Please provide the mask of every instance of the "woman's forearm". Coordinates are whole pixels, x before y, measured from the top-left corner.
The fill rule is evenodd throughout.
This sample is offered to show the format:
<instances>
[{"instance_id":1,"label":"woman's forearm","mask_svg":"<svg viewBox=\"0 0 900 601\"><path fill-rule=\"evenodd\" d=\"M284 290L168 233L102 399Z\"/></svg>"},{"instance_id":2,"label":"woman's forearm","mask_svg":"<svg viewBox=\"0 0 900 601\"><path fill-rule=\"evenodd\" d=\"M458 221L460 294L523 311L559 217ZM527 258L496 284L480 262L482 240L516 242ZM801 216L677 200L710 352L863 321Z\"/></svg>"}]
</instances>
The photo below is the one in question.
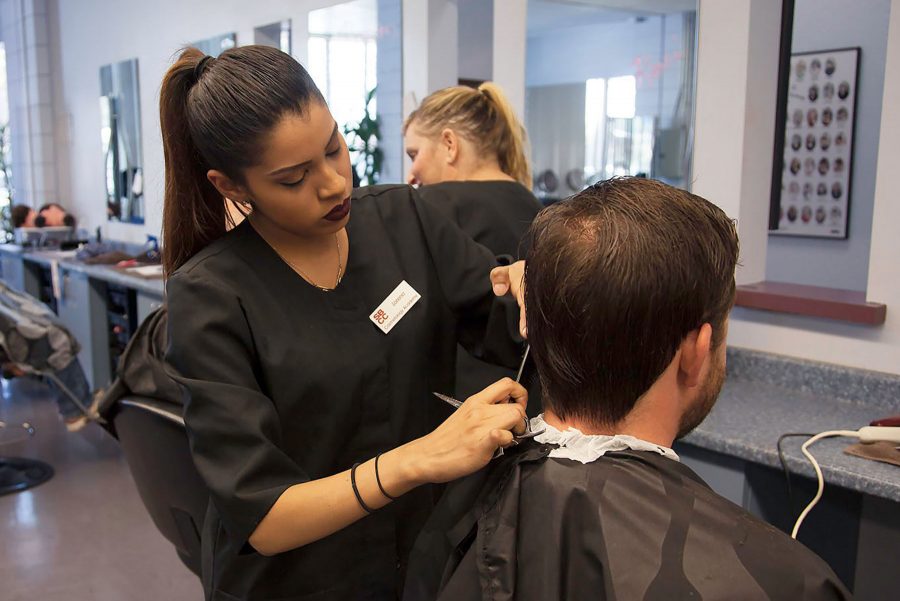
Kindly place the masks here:
<instances>
[{"instance_id":1,"label":"woman's forearm","mask_svg":"<svg viewBox=\"0 0 900 601\"><path fill-rule=\"evenodd\" d=\"M357 499L351 483L351 469L331 476L291 486L281 495L249 538L250 545L263 555L273 555L303 546L326 537L365 517L366 513ZM397 498L423 483L417 473L415 462L406 459L411 443L381 455L378 467L381 483L387 493ZM373 512L391 502L381 491L376 480L374 459L359 465L356 471L356 486L364 502Z\"/></svg>"},{"instance_id":2,"label":"woman's forearm","mask_svg":"<svg viewBox=\"0 0 900 601\"><path fill-rule=\"evenodd\" d=\"M513 443L513 429L524 430L523 422L527 400L527 391L508 377L471 397L434 431L380 456L379 463L380 481L388 496L398 497L425 483L443 483L470 474L486 465L498 447ZM298 548L326 537L363 518L366 513L355 494L351 482L351 469L338 474L289 487L278 499L249 538L250 544L261 554L272 555ZM370 459L356 469L356 486L363 503L374 512L391 501L379 488L375 470L375 459Z\"/></svg>"}]
</instances>

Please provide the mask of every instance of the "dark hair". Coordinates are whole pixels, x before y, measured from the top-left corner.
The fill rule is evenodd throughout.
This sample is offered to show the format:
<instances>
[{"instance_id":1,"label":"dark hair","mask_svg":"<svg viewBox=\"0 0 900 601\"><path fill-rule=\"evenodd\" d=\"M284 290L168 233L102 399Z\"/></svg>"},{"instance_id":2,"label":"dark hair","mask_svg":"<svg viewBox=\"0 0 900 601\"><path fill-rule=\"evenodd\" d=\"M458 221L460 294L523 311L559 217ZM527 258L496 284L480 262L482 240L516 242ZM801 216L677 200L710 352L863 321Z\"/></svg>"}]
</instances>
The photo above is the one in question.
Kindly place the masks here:
<instances>
[{"instance_id":1,"label":"dark hair","mask_svg":"<svg viewBox=\"0 0 900 601\"><path fill-rule=\"evenodd\" d=\"M706 323L712 324L714 349L725 340L723 328L735 296L734 274L739 248L734 224L721 209L700 197L651 179L619 178L603 181L539 213L529 230L525 288L529 338L544 391L544 404L562 418L577 418L594 425L611 426L621 421L671 362L686 334Z\"/></svg>"},{"instance_id":2,"label":"dark hair","mask_svg":"<svg viewBox=\"0 0 900 601\"><path fill-rule=\"evenodd\" d=\"M18 228L24 225L32 209L26 205L20 204L12 207L10 211L10 218L13 228Z\"/></svg>"},{"instance_id":3,"label":"dark hair","mask_svg":"<svg viewBox=\"0 0 900 601\"><path fill-rule=\"evenodd\" d=\"M269 132L287 114L301 115L312 100L324 102L323 97L304 68L289 55L274 48L256 45L228 49L216 58L208 58L196 48L186 48L165 75L160 92L160 115L165 161L165 192L163 222L163 263L166 273L170 274L207 245L225 233L229 218L223 197L208 180L206 174L209 169L219 170L235 181L243 182L243 170L254 165Z\"/></svg>"}]
</instances>

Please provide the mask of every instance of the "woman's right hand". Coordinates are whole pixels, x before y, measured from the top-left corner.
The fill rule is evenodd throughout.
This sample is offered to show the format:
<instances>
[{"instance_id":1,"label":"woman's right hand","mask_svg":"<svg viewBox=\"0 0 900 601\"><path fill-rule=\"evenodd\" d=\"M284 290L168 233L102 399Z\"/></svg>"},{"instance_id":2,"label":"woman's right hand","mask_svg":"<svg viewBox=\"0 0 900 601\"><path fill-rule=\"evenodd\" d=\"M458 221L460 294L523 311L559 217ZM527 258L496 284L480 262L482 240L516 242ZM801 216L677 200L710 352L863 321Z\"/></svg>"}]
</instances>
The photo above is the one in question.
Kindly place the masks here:
<instances>
[{"instance_id":1,"label":"woman's right hand","mask_svg":"<svg viewBox=\"0 0 900 601\"><path fill-rule=\"evenodd\" d=\"M510 293L516 300L520 309L520 320L519 327L520 333L523 338L527 339L527 326L524 287L524 278L526 263L523 259L510 265L497 267L492 270L490 276L494 293L497 296L503 296Z\"/></svg>"},{"instance_id":2,"label":"woman's right hand","mask_svg":"<svg viewBox=\"0 0 900 601\"><path fill-rule=\"evenodd\" d=\"M403 461L412 472L412 478L420 483L443 483L468 475L484 467L491 459L498 448L508 446L513 443L513 432L520 434L524 431L526 415L527 391L519 384L507 377L469 398L443 423L431 433L398 449L403 451Z\"/></svg>"}]
</instances>

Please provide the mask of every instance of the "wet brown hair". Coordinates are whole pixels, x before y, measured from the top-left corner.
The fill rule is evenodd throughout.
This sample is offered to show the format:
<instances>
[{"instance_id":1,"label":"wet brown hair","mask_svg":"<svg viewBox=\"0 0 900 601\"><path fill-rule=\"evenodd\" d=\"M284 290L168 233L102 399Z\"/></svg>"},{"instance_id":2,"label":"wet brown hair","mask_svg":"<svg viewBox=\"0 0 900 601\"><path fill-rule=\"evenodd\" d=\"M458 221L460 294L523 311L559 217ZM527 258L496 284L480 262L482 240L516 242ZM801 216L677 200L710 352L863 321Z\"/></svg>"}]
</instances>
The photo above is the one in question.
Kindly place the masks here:
<instances>
[{"instance_id":1,"label":"wet brown hair","mask_svg":"<svg viewBox=\"0 0 900 601\"><path fill-rule=\"evenodd\" d=\"M254 165L272 128L287 114L302 115L311 101L325 102L322 95L304 68L289 55L274 48L256 45L228 49L216 58L208 57L194 47L185 49L164 76L160 96L160 115L165 161L165 187L163 221L163 263L166 274L171 274L198 252L225 233L230 218L223 197L209 181L206 174L211 169L219 170L236 182L243 183L243 171Z\"/></svg>"},{"instance_id":2,"label":"wet brown hair","mask_svg":"<svg viewBox=\"0 0 900 601\"><path fill-rule=\"evenodd\" d=\"M562 419L576 418L598 426L611 426L621 421L671 362L686 335L707 322L713 327L713 349L723 343L725 321L734 301L739 244L733 221L720 209L703 198L647 178L618 178L601 182L540 212L529 230L530 251L527 256L525 287L529 339L544 391L543 403Z\"/></svg>"},{"instance_id":3,"label":"wet brown hair","mask_svg":"<svg viewBox=\"0 0 900 601\"><path fill-rule=\"evenodd\" d=\"M437 91L426 97L418 108L409 115L404 124L404 135L412 123L427 137L438 136L443 129L449 128L475 145L479 153L495 156L502 171L531 190L532 186L531 170L526 154L527 147L525 130L500 87L491 82L485 82L476 89L463 86L450 87Z\"/></svg>"}]
</instances>

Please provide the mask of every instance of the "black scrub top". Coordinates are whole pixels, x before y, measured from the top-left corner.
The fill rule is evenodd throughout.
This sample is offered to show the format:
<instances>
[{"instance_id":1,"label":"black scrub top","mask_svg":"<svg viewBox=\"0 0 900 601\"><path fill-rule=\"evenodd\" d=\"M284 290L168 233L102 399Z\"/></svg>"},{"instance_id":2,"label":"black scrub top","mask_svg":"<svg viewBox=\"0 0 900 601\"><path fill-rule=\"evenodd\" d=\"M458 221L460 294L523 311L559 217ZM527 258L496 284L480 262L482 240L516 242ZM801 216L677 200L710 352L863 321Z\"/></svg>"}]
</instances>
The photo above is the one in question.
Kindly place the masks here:
<instances>
[{"instance_id":1,"label":"black scrub top","mask_svg":"<svg viewBox=\"0 0 900 601\"><path fill-rule=\"evenodd\" d=\"M526 249L519 244L537 214L543 207L536 197L524 186L517 181L454 181L419 187L420 197L430 202L449 219L455 223L474 240L488 248L496 255L508 255L516 259L525 257Z\"/></svg>"},{"instance_id":2,"label":"black scrub top","mask_svg":"<svg viewBox=\"0 0 900 601\"><path fill-rule=\"evenodd\" d=\"M513 258L524 258L527 252L523 237L537 214L543 207L536 197L524 186L517 181L453 181L420 187L418 191L422 199L431 203L449 219L455 223L476 242L483 245L496 255L507 255ZM457 360L456 397L464 400L505 376L515 378L516 371L474 358L461 348ZM541 413L540 388L539 383L536 378L530 382L522 382L529 390L528 414L532 416Z\"/></svg>"},{"instance_id":3,"label":"black scrub top","mask_svg":"<svg viewBox=\"0 0 900 601\"><path fill-rule=\"evenodd\" d=\"M203 532L203 577L207 600L389 599L398 596L410 547L435 501L436 491L427 485L323 540L271 557L261 556L248 543L248 538L281 494L292 485L334 474L431 431L449 412L430 392L453 389L455 349L460 336L477 339L495 307L488 272L497 263L490 251L475 243L407 186L383 186L355 190L348 229L349 255L345 276L335 291L324 292L310 285L288 267L246 221L181 266L168 282L170 345L168 359L186 393L185 420L196 466L212 494ZM422 296L387 335L377 328L368 317L404 279Z\"/></svg>"}]
</instances>

